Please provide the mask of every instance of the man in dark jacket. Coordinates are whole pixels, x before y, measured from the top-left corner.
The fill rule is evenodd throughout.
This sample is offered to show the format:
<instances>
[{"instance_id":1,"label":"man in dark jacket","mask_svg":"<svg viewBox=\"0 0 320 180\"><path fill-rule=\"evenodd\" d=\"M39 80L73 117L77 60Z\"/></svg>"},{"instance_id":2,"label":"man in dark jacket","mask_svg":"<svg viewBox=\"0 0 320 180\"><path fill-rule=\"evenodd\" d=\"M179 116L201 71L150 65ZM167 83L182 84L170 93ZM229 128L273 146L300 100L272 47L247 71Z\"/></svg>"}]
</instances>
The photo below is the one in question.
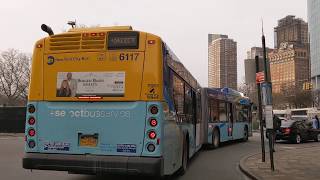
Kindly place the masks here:
<instances>
[{"instance_id":1,"label":"man in dark jacket","mask_svg":"<svg viewBox=\"0 0 320 180\"><path fill-rule=\"evenodd\" d=\"M273 116L273 126L275 131L278 130L280 130L281 124L281 120L278 116L274 115Z\"/></svg>"},{"instance_id":2,"label":"man in dark jacket","mask_svg":"<svg viewBox=\"0 0 320 180\"><path fill-rule=\"evenodd\" d=\"M273 116L273 137L272 148L275 153L274 144L276 140L276 134L277 130L280 130L281 124L281 120L278 116L274 115Z\"/></svg>"}]
</instances>

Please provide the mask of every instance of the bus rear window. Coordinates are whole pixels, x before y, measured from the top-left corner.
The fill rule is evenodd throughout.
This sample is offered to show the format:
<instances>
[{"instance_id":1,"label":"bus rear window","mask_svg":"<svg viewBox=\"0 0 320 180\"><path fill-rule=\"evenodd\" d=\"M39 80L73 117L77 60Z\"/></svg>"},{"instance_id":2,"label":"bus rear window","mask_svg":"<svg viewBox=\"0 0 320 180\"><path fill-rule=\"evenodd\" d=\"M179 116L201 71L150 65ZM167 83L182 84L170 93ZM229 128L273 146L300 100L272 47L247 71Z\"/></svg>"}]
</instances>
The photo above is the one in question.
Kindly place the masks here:
<instances>
[{"instance_id":1,"label":"bus rear window","mask_svg":"<svg viewBox=\"0 0 320 180\"><path fill-rule=\"evenodd\" d=\"M123 32L109 32L108 35L108 48L109 50L124 49L138 49L139 47L139 32L132 31L128 32Z\"/></svg>"}]
</instances>

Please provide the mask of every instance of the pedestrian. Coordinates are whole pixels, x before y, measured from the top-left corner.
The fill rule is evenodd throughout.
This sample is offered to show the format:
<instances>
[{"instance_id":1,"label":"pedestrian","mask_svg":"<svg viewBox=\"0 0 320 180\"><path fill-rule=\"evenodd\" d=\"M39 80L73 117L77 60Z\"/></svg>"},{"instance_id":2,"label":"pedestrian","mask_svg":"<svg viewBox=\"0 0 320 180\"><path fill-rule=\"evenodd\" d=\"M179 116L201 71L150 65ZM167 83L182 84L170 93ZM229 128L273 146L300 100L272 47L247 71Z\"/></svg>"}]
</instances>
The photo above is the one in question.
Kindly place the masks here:
<instances>
[{"instance_id":1,"label":"pedestrian","mask_svg":"<svg viewBox=\"0 0 320 180\"><path fill-rule=\"evenodd\" d=\"M273 115L273 126L275 131L280 130L281 124L281 120L277 115Z\"/></svg>"},{"instance_id":2,"label":"pedestrian","mask_svg":"<svg viewBox=\"0 0 320 180\"><path fill-rule=\"evenodd\" d=\"M317 115L315 115L314 120L313 118L312 125L313 129L320 129L320 123L319 119Z\"/></svg>"},{"instance_id":3,"label":"pedestrian","mask_svg":"<svg viewBox=\"0 0 320 180\"><path fill-rule=\"evenodd\" d=\"M275 145L276 139L276 134L279 129L280 131L281 121L281 120L278 116L274 115L273 116L273 131L272 129L273 133L272 146L273 153L274 151L275 153L274 143Z\"/></svg>"}]
</instances>

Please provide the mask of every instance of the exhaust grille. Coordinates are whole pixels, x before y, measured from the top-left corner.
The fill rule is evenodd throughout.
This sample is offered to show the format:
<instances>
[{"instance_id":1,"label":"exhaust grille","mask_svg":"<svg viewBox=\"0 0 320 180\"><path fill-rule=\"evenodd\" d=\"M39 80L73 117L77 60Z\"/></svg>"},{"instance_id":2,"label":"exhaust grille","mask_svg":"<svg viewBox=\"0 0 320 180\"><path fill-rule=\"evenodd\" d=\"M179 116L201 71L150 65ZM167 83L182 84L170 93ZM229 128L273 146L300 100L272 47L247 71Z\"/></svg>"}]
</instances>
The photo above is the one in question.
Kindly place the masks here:
<instances>
[{"instance_id":1,"label":"exhaust grille","mask_svg":"<svg viewBox=\"0 0 320 180\"><path fill-rule=\"evenodd\" d=\"M103 36L91 37L93 36L86 37L79 33L68 34L56 35L51 36L49 40L49 50L52 51L56 51L75 50L100 50L105 49L105 37Z\"/></svg>"}]
</instances>

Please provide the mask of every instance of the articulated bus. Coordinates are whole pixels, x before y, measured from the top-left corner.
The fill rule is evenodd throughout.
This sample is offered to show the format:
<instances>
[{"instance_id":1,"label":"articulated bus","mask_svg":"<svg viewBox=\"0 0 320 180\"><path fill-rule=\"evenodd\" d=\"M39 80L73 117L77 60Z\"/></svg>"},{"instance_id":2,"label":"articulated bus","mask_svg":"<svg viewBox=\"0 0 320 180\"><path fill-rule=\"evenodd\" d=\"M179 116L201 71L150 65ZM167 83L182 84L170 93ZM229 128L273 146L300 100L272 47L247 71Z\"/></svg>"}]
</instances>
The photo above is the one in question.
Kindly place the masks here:
<instances>
[{"instance_id":1,"label":"articulated bus","mask_svg":"<svg viewBox=\"0 0 320 180\"><path fill-rule=\"evenodd\" d=\"M75 28L63 33L55 35L48 26L43 25L42 29L50 35L36 42L32 60L32 68L27 109L25 154L23 158L23 167L27 169L53 170L66 171L71 173L94 174L112 173L127 174L139 174L160 176L172 174L179 170L183 173L186 169L188 160L200 149L204 141L203 131L204 125L201 116L201 87L195 79L163 41L160 37L145 32L135 31L130 27ZM225 138L224 134L221 128L221 138Z\"/></svg>"},{"instance_id":2,"label":"articulated bus","mask_svg":"<svg viewBox=\"0 0 320 180\"><path fill-rule=\"evenodd\" d=\"M238 92L232 89L228 88L202 88L202 106L203 108L202 115L205 123L203 123L204 127L204 144L208 144L210 148L215 148L219 147L220 142L224 142L232 140L243 139L241 140L247 141L248 137L252 135L252 128L251 126L252 122L251 103L249 99Z\"/></svg>"}]
</instances>

